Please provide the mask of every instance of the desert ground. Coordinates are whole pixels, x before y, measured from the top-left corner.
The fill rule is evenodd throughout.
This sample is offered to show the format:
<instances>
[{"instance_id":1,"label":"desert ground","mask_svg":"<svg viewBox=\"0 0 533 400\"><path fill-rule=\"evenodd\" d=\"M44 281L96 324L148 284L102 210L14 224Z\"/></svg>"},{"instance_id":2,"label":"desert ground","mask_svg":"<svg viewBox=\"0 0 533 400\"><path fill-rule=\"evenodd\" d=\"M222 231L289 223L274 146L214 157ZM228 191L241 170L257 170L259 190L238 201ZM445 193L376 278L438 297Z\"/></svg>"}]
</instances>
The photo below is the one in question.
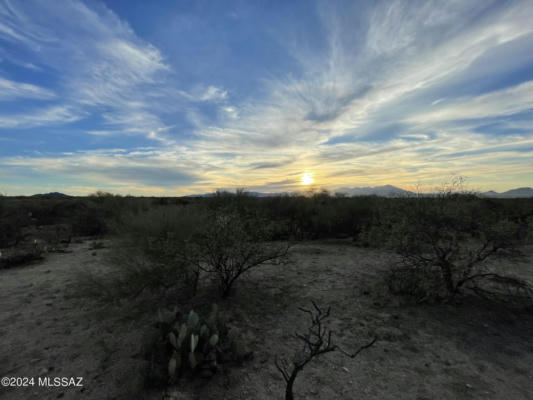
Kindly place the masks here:
<instances>
[{"instance_id":1,"label":"desert ground","mask_svg":"<svg viewBox=\"0 0 533 400\"><path fill-rule=\"evenodd\" d=\"M513 309L471 298L459 305L415 305L388 294L381 275L395 259L394 253L356 247L348 240L300 242L290 249L290 263L263 266L251 272L237 283L235 295L226 300L216 299L208 282L203 284L199 295L193 301L183 302L170 295L164 300L168 306L175 304L186 311L201 308L213 301L229 313L231 323L239 327L253 355L251 359L238 366L228 366L209 380L199 378L164 389L158 388L146 389L144 383L148 363L143 350L146 336L153 332L156 315L142 298L104 305L93 299L75 296L80 271L98 271L107 268L110 240L104 241L106 248L95 250L91 239L84 239L71 244L65 253L48 254L44 260L0 271L0 375L17 377L83 377L83 387L51 388L38 387L0 388L0 399L161 399L165 392L177 399L283 399L284 382L274 363L276 356L290 359L298 344L291 334L306 327L306 317L298 308L309 306L311 299L323 306L331 306L330 328L334 331L334 343L349 351L378 337L376 344L353 359L336 352L326 354L315 360L299 375L294 388L296 399L514 399L533 399L533 314L522 309ZM523 276L532 269L533 257L527 263L508 266Z\"/></svg>"}]
</instances>

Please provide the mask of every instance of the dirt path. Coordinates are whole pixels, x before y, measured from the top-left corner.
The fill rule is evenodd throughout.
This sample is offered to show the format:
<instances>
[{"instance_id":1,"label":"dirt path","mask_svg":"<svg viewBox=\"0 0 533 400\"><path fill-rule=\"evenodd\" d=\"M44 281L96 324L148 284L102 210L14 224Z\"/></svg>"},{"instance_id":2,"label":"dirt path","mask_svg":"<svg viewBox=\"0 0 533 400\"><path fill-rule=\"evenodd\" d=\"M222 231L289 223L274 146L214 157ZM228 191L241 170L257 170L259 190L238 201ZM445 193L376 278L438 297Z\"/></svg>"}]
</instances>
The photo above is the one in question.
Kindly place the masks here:
<instances>
[{"instance_id":1,"label":"dirt path","mask_svg":"<svg viewBox=\"0 0 533 400\"><path fill-rule=\"evenodd\" d=\"M336 331L335 341L347 350L354 349L376 334L380 340L354 360L335 353L327 355L308 366L295 383L296 399L512 399L533 399L533 316L473 302L459 307L445 306L406 306L389 296L380 283L379 275L390 263L393 256L387 253L335 243L300 243L291 250L292 263L255 270L237 285L237 295L219 305L232 313L232 324L239 326L255 357L242 366L217 375L208 384L201 380L177 388L180 400L195 399L281 399L284 385L273 364L276 355L290 358L297 344L291 337L292 332L306 328L306 318L296 307L308 305L311 299L332 307L331 327ZM84 388L34 388L0 389L0 399L30 399L81 398L98 400L128 398L161 399L160 392L141 395L141 371L144 365L140 351L141 336L150 319L143 321L97 309L94 302L65 298L79 270L99 268L106 250L100 250L95 256L87 243L71 245L71 254L50 254L44 262L0 272L0 376L83 376Z\"/></svg>"},{"instance_id":2,"label":"dirt path","mask_svg":"<svg viewBox=\"0 0 533 400\"><path fill-rule=\"evenodd\" d=\"M120 348L138 340L139 333L128 333L133 324L118 320L99 310L94 302L69 298L68 294L76 280L76 274L81 270L98 266L105 250L94 251L89 249L90 241L71 245L68 253L48 254L45 261L33 264L0 271L0 376L35 377L35 386L19 388L0 388L0 398L13 399L46 399L65 398L110 399L118 397L136 383L127 375L137 366L129 360L136 352L127 353L121 352ZM38 387L37 377L83 377L83 387ZM126 362L117 359L121 353ZM99 319L99 311L104 317ZM125 371L119 370L126 365ZM119 350L114 348L119 343Z\"/></svg>"}]
</instances>

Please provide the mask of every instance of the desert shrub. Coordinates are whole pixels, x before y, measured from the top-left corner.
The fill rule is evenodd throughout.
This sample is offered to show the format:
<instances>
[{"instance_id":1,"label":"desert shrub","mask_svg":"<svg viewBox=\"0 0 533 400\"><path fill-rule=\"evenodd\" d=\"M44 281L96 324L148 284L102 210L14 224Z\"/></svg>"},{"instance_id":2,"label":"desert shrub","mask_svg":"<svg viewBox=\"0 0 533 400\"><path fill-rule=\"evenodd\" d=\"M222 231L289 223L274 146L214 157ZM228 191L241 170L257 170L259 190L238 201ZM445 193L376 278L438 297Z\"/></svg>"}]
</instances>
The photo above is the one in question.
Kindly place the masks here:
<instances>
[{"instance_id":1,"label":"desert shrub","mask_svg":"<svg viewBox=\"0 0 533 400\"><path fill-rule=\"evenodd\" d=\"M105 221L103 215L94 207L88 207L85 209L80 211L73 216L71 221L73 234L76 236L101 236L105 234L109 231L109 227Z\"/></svg>"},{"instance_id":2,"label":"desert shrub","mask_svg":"<svg viewBox=\"0 0 533 400\"><path fill-rule=\"evenodd\" d=\"M17 246L24 241L26 236L23 229L31 224L31 219L27 210L6 205L3 209L0 218L0 248L4 248Z\"/></svg>"},{"instance_id":3,"label":"desert shrub","mask_svg":"<svg viewBox=\"0 0 533 400\"><path fill-rule=\"evenodd\" d=\"M82 201L71 199L39 197L37 198L24 199L23 201L19 201L18 208L26 210L26 212L30 213L35 222L35 224L40 226L57 224L65 221L66 219L75 215L80 211L80 208L84 208L85 206Z\"/></svg>"},{"instance_id":4,"label":"desert shrub","mask_svg":"<svg viewBox=\"0 0 533 400\"><path fill-rule=\"evenodd\" d=\"M81 293L92 295L107 300L136 296L145 291L162 294L169 288L179 290L180 295L187 297L195 294L199 277L199 271L196 265L191 262L188 253L189 243L195 233L202 228L205 221L203 210L193 207L187 208L171 206L154 208L137 214L132 213L125 217L122 223L115 228L117 237L108 257L110 268L103 272L88 272L80 274L78 288Z\"/></svg>"},{"instance_id":5,"label":"desert shrub","mask_svg":"<svg viewBox=\"0 0 533 400\"><path fill-rule=\"evenodd\" d=\"M176 307L173 311L159 311L158 315L159 319L158 324L159 332L147 355L151 361L150 371L148 379L150 384L157 385L175 382L187 374L191 378L196 376L209 377L216 373L225 364L244 361L251 353L242 340L237 330L228 326L227 319L224 314L218 311L218 307L214 304L209 314L204 318L192 310L184 316Z\"/></svg>"},{"instance_id":6,"label":"desert shrub","mask_svg":"<svg viewBox=\"0 0 533 400\"><path fill-rule=\"evenodd\" d=\"M195 235L189 249L188 259L201 270L211 275L217 280L221 294L224 298L230 294L236 281L245 273L251 269L269 263L282 261L286 255L289 247L288 243L277 243L271 242L272 236L272 224L268 221L253 215L243 215L232 209L217 209L210 214L208 219L209 223L203 229Z\"/></svg>"},{"instance_id":7,"label":"desert shrub","mask_svg":"<svg viewBox=\"0 0 533 400\"><path fill-rule=\"evenodd\" d=\"M35 241L35 242L14 248L10 248L2 250L0 250L0 269L9 268L21 265L28 263L32 261L41 260L45 251L45 248L42 244Z\"/></svg>"},{"instance_id":8,"label":"desert shrub","mask_svg":"<svg viewBox=\"0 0 533 400\"><path fill-rule=\"evenodd\" d=\"M143 253L155 264L173 264L177 262L181 264L191 262L190 251L191 246L197 235L204 231L209 223L208 214L202 206L164 206L151 209L149 211L136 214L130 214L122 223L117 232L123 239L121 244L127 248L137 248Z\"/></svg>"},{"instance_id":9,"label":"desert shrub","mask_svg":"<svg viewBox=\"0 0 533 400\"><path fill-rule=\"evenodd\" d=\"M133 215L145 213L154 208L151 204L152 200L145 198L135 198L131 196L122 196L101 191L97 191L84 200L84 204L86 208L85 212L77 213L77 219L74 225L78 229L78 234L86 236L99 236L108 233L115 233Z\"/></svg>"},{"instance_id":10,"label":"desert shrub","mask_svg":"<svg viewBox=\"0 0 533 400\"><path fill-rule=\"evenodd\" d=\"M210 210L232 209L241 214L245 214L254 210L258 211L258 206L261 200L253 196L243 188L238 188L235 193L217 190L213 196L207 199L207 205Z\"/></svg>"},{"instance_id":11,"label":"desert shrub","mask_svg":"<svg viewBox=\"0 0 533 400\"><path fill-rule=\"evenodd\" d=\"M7 206L1 216L4 225L8 222L12 227L16 226L20 228L39 228L44 226L48 227L54 225L69 226L68 231L81 236L105 233L107 229L103 220L103 215L94 207L90 207L86 200L78 198L64 198L32 197L30 198L10 198ZM1 231L6 232L6 228ZM50 228L45 230L49 232Z\"/></svg>"},{"instance_id":12,"label":"desert shrub","mask_svg":"<svg viewBox=\"0 0 533 400\"><path fill-rule=\"evenodd\" d=\"M132 251L121 251L112 255L109 260L109 270L80 271L77 276L77 282L73 296L90 296L108 303L125 298L135 298L145 291L153 294L155 299L160 299L166 290L183 284L183 290L179 293L186 294L191 290L185 283L181 273L181 266L153 263L140 252Z\"/></svg>"},{"instance_id":13,"label":"desert shrub","mask_svg":"<svg viewBox=\"0 0 533 400\"><path fill-rule=\"evenodd\" d=\"M364 200L369 203L366 210L365 216L355 232L353 239L357 245L365 247L391 249L394 245L391 234L396 221L398 220L398 211L401 207L399 206L403 199L387 199L375 197L368 197Z\"/></svg>"},{"instance_id":14,"label":"desert shrub","mask_svg":"<svg viewBox=\"0 0 533 400\"><path fill-rule=\"evenodd\" d=\"M261 199L268 218L274 221L283 222L285 229L285 238L291 237L297 240L314 239L355 237L371 222L374 210L373 197L363 197L351 198L343 196L332 196L326 191L310 193L306 195L288 195L272 197Z\"/></svg>"},{"instance_id":15,"label":"desert shrub","mask_svg":"<svg viewBox=\"0 0 533 400\"><path fill-rule=\"evenodd\" d=\"M525 239L523 228L499 208L488 202L471 195L445 191L435 197L404 199L394 218L390 234L391 240L402 259L388 275L387 279L392 292L412 295L419 301L431 300L440 301L450 301L465 290L482 283L486 279L498 275L488 269L488 261L493 260L505 260L518 259L521 254L519 250ZM515 281L507 280L507 285L513 282L527 284L516 277Z\"/></svg>"},{"instance_id":16,"label":"desert shrub","mask_svg":"<svg viewBox=\"0 0 533 400\"><path fill-rule=\"evenodd\" d=\"M21 236L21 226L9 220L5 217L0 218L0 248L4 248L8 247L17 243L17 238Z\"/></svg>"},{"instance_id":17,"label":"desert shrub","mask_svg":"<svg viewBox=\"0 0 533 400\"><path fill-rule=\"evenodd\" d=\"M256 197L251 195L243 190L239 190L235 193L218 192L212 197L194 199L190 201L201 201L212 211L227 209L231 209L240 215L247 215L254 214L273 223L273 238L280 240L294 239L298 240L357 237L372 222L374 213L376 209L375 201L376 197L370 196L352 198L338 195L332 196L326 191L311 192L304 194L284 195L264 197Z\"/></svg>"},{"instance_id":18,"label":"desert shrub","mask_svg":"<svg viewBox=\"0 0 533 400\"><path fill-rule=\"evenodd\" d=\"M533 286L528 282L520 278L493 273L487 273L473 277L469 287L475 294L486 299L503 303L513 306L529 309L533 309Z\"/></svg>"}]
</instances>

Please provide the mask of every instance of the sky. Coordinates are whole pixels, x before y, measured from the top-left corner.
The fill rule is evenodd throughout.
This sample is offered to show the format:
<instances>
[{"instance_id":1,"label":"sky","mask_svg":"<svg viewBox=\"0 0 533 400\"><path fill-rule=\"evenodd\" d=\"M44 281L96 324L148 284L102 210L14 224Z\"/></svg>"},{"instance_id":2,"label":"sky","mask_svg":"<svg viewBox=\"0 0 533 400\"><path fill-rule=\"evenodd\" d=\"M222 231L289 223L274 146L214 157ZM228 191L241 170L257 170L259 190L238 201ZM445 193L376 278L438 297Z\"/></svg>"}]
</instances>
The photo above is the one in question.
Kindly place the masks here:
<instances>
[{"instance_id":1,"label":"sky","mask_svg":"<svg viewBox=\"0 0 533 400\"><path fill-rule=\"evenodd\" d=\"M119 194L169 196L211 192L217 189L245 188L264 192L292 191L311 186L334 190L344 187L394 185L404 188L428 188L462 175L472 189L501 191L533 184L533 4L531 0L277 1L272 0L214 1L162 1L0 0L0 192L11 196L57 191L80 196L101 190Z\"/></svg>"}]
</instances>

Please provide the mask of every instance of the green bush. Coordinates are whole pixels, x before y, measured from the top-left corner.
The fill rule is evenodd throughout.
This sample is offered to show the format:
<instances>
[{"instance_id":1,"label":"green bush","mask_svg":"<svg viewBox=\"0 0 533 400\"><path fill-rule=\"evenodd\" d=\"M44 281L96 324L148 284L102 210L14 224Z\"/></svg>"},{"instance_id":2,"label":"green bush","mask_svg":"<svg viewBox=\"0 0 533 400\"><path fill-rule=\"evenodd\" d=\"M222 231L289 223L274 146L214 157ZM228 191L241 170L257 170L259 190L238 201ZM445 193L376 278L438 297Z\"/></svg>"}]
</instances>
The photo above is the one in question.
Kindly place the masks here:
<instances>
[{"instance_id":1,"label":"green bush","mask_svg":"<svg viewBox=\"0 0 533 400\"><path fill-rule=\"evenodd\" d=\"M208 219L210 223L205 226L203 230L195 235L191 243L189 259L201 270L215 277L218 283L221 295L225 297L231 293L234 283L245 273L251 269L269 263L282 261L286 255L289 247L288 243L277 243L271 242L272 236L272 225L267 221L256 216L245 216L232 209L222 209L211 213Z\"/></svg>"},{"instance_id":2,"label":"green bush","mask_svg":"<svg viewBox=\"0 0 533 400\"><path fill-rule=\"evenodd\" d=\"M494 207L493 203L468 194L445 192L436 197L405 199L399 204L395 214L390 218L392 225L390 232L391 241L402 258L401 262L388 274L388 281L393 292L412 295L419 300L450 301L465 290L482 284L483 280L494 276L498 273L487 268L488 261L496 259L507 260L518 258L525 238L522 227L499 207Z\"/></svg>"},{"instance_id":3,"label":"green bush","mask_svg":"<svg viewBox=\"0 0 533 400\"><path fill-rule=\"evenodd\" d=\"M198 230L202 230L205 220L203 211L199 208L167 207L163 206L150 209L144 212L126 214L121 224L115 227L117 238L110 250L108 270L82 273L79 277L79 292L110 300L125 297L137 296L143 292L148 291L161 294L171 288L177 289L182 296L189 297L195 295L199 277L199 271L196 265L191 262L188 252L192 238Z\"/></svg>"}]
</instances>

